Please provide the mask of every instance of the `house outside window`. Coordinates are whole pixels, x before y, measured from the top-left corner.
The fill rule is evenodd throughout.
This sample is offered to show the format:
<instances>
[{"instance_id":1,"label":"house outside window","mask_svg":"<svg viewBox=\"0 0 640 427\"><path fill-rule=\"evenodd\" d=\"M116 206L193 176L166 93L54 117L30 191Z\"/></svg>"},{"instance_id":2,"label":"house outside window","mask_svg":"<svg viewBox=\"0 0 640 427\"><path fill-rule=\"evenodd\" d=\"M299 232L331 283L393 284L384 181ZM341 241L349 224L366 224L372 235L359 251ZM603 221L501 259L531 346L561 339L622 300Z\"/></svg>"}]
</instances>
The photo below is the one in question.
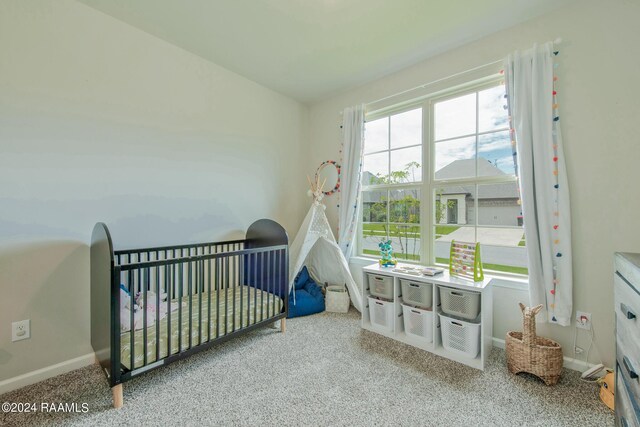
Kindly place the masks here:
<instances>
[{"instance_id":1,"label":"house outside window","mask_svg":"<svg viewBox=\"0 0 640 427\"><path fill-rule=\"evenodd\" d=\"M436 95L404 103L401 108L390 107L366 116L359 237L359 253L364 256L378 256L378 243L384 239L391 239L396 257L403 261L447 265L451 240L481 242L484 270L512 274L526 274L526 246L518 187L515 148L511 141L504 88L496 77L441 92Z\"/></svg>"}]
</instances>

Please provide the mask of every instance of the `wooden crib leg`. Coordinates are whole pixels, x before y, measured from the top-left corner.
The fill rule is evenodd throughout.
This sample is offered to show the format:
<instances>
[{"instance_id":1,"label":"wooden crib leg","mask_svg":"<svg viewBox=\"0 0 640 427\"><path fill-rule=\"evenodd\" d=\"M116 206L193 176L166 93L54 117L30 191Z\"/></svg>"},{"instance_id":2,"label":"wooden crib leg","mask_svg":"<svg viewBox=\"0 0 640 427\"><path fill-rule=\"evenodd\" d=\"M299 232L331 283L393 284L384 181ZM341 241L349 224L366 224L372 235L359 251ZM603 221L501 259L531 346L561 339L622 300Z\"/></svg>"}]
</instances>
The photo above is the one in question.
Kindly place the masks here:
<instances>
[{"instance_id":1,"label":"wooden crib leg","mask_svg":"<svg viewBox=\"0 0 640 427\"><path fill-rule=\"evenodd\" d=\"M112 388L113 396L113 404L114 408L118 409L122 407L123 405L123 386L122 384L118 384Z\"/></svg>"},{"instance_id":2,"label":"wooden crib leg","mask_svg":"<svg viewBox=\"0 0 640 427\"><path fill-rule=\"evenodd\" d=\"M281 332L284 333L286 332L286 318L282 318L281 321L280 325L281 327Z\"/></svg>"}]
</instances>

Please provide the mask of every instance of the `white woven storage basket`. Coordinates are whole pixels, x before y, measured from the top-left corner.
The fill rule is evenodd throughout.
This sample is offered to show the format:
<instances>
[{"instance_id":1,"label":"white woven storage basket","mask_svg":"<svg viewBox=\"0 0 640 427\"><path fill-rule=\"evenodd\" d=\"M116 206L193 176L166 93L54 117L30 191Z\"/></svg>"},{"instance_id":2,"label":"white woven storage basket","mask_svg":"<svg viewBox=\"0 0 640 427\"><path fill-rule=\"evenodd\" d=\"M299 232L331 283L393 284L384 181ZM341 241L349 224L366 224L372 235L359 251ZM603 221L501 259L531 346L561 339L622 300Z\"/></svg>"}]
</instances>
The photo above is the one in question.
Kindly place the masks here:
<instances>
[{"instance_id":1,"label":"white woven storage basket","mask_svg":"<svg viewBox=\"0 0 640 427\"><path fill-rule=\"evenodd\" d=\"M393 277L369 273L368 272L367 277L369 286L369 290L372 295L385 299L389 300L393 300Z\"/></svg>"},{"instance_id":2,"label":"white woven storage basket","mask_svg":"<svg viewBox=\"0 0 640 427\"><path fill-rule=\"evenodd\" d=\"M421 308L430 308L432 305L432 283L421 283L402 279L400 280L402 291L402 299L407 304L417 306Z\"/></svg>"},{"instance_id":3,"label":"white woven storage basket","mask_svg":"<svg viewBox=\"0 0 640 427\"><path fill-rule=\"evenodd\" d=\"M405 334L409 337L415 338L423 342L429 343L432 342L433 336L433 315L432 311L424 310L403 304L402 303L403 313Z\"/></svg>"},{"instance_id":4,"label":"white woven storage basket","mask_svg":"<svg viewBox=\"0 0 640 427\"><path fill-rule=\"evenodd\" d=\"M480 311L480 292L466 291L444 287L439 287L441 306L442 311L447 314L471 320L476 318Z\"/></svg>"},{"instance_id":5,"label":"white woven storage basket","mask_svg":"<svg viewBox=\"0 0 640 427\"><path fill-rule=\"evenodd\" d=\"M326 289L325 301L326 311L331 312L335 312L344 313L348 312L349 308L350 300L349 295L344 285L329 285Z\"/></svg>"},{"instance_id":6,"label":"white woven storage basket","mask_svg":"<svg viewBox=\"0 0 640 427\"><path fill-rule=\"evenodd\" d=\"M377 299L373 297L368 297L369 305L370 320L373 327L380 330L388 332L393 332L394 327L393 320L394 303L387 301Z\"/></svg>"},{"instance_id":7,"label":"white woven storage basket","mask_svg":"<svg viewBox=\"0 0 640 427\"><path fill-rule=\"evenodd\" d=\"M439 314L441 324L442 342L444 348L448 351L472 358L477 357L480 347L480 330L481 324L468 322L461 320L452 318Z\"/></svg>"}]
</instances>

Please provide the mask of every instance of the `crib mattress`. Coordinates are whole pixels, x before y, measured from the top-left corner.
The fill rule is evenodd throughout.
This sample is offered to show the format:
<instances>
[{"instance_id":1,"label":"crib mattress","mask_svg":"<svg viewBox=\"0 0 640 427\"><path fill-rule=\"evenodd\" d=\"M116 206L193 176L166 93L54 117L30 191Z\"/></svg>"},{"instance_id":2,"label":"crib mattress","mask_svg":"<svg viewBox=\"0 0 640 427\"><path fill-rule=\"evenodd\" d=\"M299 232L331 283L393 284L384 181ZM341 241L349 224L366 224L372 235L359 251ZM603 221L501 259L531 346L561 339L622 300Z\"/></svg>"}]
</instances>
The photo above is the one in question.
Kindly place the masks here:
<instances>
[{"instance_id":1,"label":"crib mattress","mask_svg":"<svg viewBox=\"0 0 640 427\"><path fill-rule=\"evenodd\" d=\"M183 351L209 340L209 330L212 339L231 333L240 329L253 324L281 312L283 305L282 300L276 295L247 286L238 286L219 291L220 298L219 307L220 314L218 318L218 291L211 291L211 306L210 327L207 322L209 292L202 293L202 321L199 329L199 302L198 295L192 295L191 302L192 311L191 346L189 342L189 295L182 298L182 319L180 323L178 310L171 312L171 354L178 353L178 324L181 323L182 337L181 347ZM139 368L144 366L144 336L146 331L147 347L147 365L156 361L156 324L145 329L137 330L134 334L134 367ZM159 322L159 347L160 359L168 356L168 315ZM130 370L131 361L131 335L130 331L121 334L121 363Z\"/></svg>"}]
</instances>

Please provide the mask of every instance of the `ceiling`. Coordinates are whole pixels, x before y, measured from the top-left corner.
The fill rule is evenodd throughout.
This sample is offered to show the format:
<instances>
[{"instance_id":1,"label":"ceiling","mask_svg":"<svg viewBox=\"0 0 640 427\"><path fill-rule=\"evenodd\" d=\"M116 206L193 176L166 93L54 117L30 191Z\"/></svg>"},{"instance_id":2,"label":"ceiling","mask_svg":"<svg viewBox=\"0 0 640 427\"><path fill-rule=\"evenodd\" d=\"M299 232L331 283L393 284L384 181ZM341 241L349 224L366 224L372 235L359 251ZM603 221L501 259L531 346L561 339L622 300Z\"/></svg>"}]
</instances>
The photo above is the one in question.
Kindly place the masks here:
<instances>
[{"instance_id":1,"label":"ceiling","mask_svg":"<svg viewBox=\"0 0 640 427\"><path fill-rule=\"evenodd\" d=\"M366 83L468 42L543 14L569 2L569 0L251 0L80 0L81 2L267 87L305 103L317 101L341 90Z\"/></svg>"}]
</instances>

